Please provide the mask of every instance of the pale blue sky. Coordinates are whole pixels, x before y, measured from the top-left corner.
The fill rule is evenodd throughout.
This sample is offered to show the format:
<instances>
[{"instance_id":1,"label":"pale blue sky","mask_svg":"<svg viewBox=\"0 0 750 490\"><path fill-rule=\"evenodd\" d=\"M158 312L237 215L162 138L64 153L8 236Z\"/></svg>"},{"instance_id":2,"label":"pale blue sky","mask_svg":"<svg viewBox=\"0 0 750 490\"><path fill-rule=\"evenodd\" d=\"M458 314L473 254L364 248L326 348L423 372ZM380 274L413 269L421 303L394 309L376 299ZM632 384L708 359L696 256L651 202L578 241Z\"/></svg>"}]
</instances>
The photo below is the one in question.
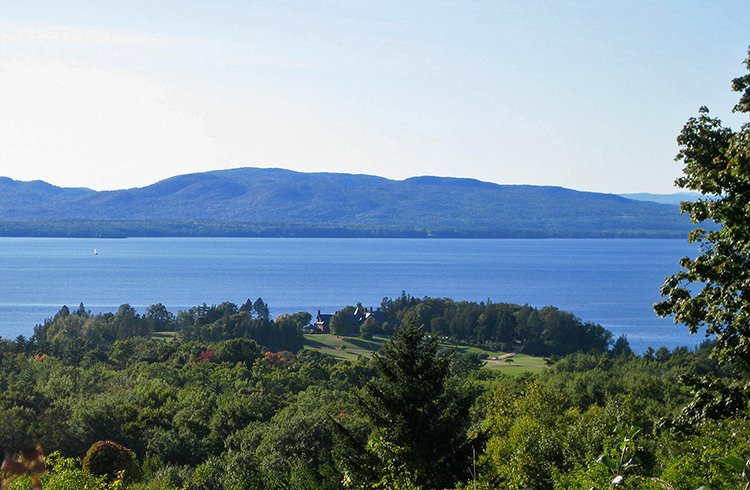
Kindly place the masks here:
<instances>
[{"instance_id":1,"label":"pale blue sky","mask_svg":"<svg viewBox=\"0 0 750 490\"><path fill-rule=\"evenodd\" d=\"M69 0L24 2L0 6L0 175L20 180L42 179L57 185L112 189L144 186L176 174L246 166L373 174L397 180L417 175L468 177L499 183L553 185L600 192L677 192L671 185L680 172L675 139L685 121L703 104L734 128L747 120L730 112L738 97L730 89L730 79L742 75L750 37L750 2L745 1L400 1L374 0L346 1L97 1Z\"/></svg>"}]
</instances>

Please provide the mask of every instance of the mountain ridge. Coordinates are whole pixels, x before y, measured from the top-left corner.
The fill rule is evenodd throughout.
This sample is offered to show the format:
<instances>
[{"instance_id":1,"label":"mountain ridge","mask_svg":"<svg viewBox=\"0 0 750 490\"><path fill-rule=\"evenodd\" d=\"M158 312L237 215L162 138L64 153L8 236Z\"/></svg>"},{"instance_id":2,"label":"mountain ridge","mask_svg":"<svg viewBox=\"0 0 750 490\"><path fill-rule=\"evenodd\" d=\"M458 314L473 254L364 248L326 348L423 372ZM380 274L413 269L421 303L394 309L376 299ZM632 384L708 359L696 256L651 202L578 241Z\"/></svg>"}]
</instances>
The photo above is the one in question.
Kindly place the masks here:
<instances>
[{"instance_id":1,"label":"mountain ridge","mask_svg":"<svg viewBox=\"0 0 750 490\"><path fill-rule=\"evenodd\" d=\"M39 181L23 182L0 177L0 222L13 222L81 220L100 221L143 221L247 223L305 227L337 227L418 230L460 230L464 233L481 230L526 231L534 235L561 236L580 234L588 236L684 236L692 227L688 218L679 214L678 206L629 199L617 195L580 191L554 186L504 185L473 179L432 176L419 176L397 181L365 174L305 173L283 169L244 167L232 169L177 175L144 187L107 191L59 187Z\"/></svg>"},{"instance_id":2,"label":"mountain ridge","mask_svg":"<svg viewBox=\"0 0 750 490\"><path fill-rule=\"evenodd\" d=\"M673 204L679 206L682 201L692 201L704 197L699 192L677 192L679 193L665 194L641 193L629 193L617 194L623 197L634 200L655 202L665 204Z\"/></svg>"}]
</instances>

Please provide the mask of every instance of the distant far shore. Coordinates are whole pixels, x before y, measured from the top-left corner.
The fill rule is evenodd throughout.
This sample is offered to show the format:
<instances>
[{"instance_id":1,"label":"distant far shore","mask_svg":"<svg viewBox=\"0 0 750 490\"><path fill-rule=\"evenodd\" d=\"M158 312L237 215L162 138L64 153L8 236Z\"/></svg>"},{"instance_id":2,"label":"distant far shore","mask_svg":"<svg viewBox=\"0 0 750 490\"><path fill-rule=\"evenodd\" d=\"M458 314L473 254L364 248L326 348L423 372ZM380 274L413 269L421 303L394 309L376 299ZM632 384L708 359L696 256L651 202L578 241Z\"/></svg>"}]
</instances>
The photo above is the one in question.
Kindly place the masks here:
<instances>
[{"instance_id":1,"label":"distant far shore","mask_svg":"<svg viewBox=\"0 0 750 490\"><path fill-rule=\"evenodd\" d=\"M257 223L213 220L32 220L0 221L0 237L94 238L163 237L240 237L333 238L431 238L498 239L506 238L529 239L556 238L658 238L685 239L685 232L668 230L604 230L546 229L542 230L522 229L460 228L416 228L377 226L355 226Z\"/></svg>"}]
</instances>

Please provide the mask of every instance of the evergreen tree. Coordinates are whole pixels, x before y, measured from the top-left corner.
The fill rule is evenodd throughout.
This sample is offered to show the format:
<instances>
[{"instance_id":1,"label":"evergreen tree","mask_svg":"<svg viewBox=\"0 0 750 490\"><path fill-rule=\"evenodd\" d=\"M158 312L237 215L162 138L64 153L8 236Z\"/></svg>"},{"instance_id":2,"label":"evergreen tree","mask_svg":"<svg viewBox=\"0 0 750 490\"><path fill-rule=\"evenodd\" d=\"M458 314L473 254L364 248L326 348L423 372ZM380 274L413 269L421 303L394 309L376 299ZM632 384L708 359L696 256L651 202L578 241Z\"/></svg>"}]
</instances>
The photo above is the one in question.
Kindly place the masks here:
<instances>
[{"instance_id":1,"label":"evergreen tree","mask_svg":"<svg viewBox=\"0 0 750 490\"><path fill-rule=\"evenodd\" d=\"M263 320L269 320L270 316L268 305L259 297L254 303L252 308L255 314L256 318Z\"/></svg>"},{"instance_id":2,"label":"evergreen tree","mask_svg":"<svg viewBox=\"0 0 750 490\"><path fill-rule=\"evenodd\" d=\"M467 440L468 412L471 398L449 375L454 352L440 353L437 337L427 338L422 329L411 323L395 332L395 338L384 346L382 355L372 355L379 376L367 384L360 402L375 429L370 438L368 448L380 462L380 484L387 484L389 478L403 479L406 475L412 484L434 489L453 487L456 482L467 479L471 452Z\"/></svg>"}]
</instances>

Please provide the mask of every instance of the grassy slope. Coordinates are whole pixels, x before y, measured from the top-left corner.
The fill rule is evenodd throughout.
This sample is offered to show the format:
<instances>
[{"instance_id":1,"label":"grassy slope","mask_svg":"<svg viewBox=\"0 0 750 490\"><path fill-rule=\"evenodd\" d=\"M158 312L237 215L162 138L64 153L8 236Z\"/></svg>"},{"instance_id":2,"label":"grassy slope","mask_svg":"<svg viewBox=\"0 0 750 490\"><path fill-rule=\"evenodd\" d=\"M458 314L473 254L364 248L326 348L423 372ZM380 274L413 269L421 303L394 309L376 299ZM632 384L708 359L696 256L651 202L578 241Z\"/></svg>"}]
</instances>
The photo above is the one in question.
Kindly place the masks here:
<instances>
[{"instance_id":1,"label":"grassy slope","mask_svg":"<svg viewBox=\"0 0 750 490\"><path fill-rule=\"evenodd\" d=\"M361 356L368 357L374 352L378 351L388 338L376 336L370 342L357 337L337 337L333 335L305 335L305 349L315 350L338 359L354 361ZM440 344L446 348L455 348L458 353L474 352L478 354L486 354L489 358L486 364L487 368L495 369L507 374L516 375L526 372L538 373L546 368L543 358L529 356L524 354L510 354L500 351L493 351L478 347L459 346L444 343ZM498 360L492 359L499 356Z\"/></svg>"}]
</instances>

